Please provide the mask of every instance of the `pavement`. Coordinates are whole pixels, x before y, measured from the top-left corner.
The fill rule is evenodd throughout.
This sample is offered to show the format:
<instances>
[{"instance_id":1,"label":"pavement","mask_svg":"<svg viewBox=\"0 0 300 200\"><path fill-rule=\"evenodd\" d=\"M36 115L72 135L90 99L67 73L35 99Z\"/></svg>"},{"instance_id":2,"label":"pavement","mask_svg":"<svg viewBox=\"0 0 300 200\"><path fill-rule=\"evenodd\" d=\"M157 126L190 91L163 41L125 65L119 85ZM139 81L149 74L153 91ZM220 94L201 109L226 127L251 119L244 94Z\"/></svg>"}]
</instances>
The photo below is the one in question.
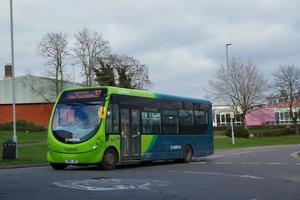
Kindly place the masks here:
<instances>
[{"instance_id":1,"label":"pavement","mask_svg":"<svg viewBox=\"0 0 300 200\"><path fill-rule=\"evenodd\" d=\"M296 156L300 150L300 145L294 145L292 146L284 146L218 151L215 155L204 158L196 158L193 162L186 164L182 164L171 162L156 163L144 166L140 165L131 165L119 166L116 170L106 171L99 170L95 167L71 167L63 171L56 171L48 166L12 169L4 169L0 170L0 199L6 200L15 199L52 199L65 199L80 200L84 199L127 200L162 199L166 200L201 199L228 199L265 200L283 199L300 200L300 159Z\"/></svg>"}]
</instances>

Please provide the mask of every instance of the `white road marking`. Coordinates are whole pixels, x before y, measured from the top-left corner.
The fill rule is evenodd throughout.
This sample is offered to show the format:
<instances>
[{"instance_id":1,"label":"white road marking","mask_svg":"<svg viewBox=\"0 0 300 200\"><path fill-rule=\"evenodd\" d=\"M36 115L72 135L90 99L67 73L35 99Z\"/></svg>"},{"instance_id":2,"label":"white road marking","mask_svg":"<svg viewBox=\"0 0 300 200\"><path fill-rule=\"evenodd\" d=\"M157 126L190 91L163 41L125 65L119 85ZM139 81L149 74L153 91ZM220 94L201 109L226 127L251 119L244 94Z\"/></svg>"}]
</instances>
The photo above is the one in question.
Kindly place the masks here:
<instances>
[{"instance_id":1,"label":"white road marking","mask_svg":"<svg viewBox=\"0 0 300 200\"><path fill-rule=\"evenodd\" d=\"M242 152L237 152L231 154L233 155L237 155L249 153L252 153L254 151L246 151Z\"/></svg>"},{"instance_id":2,"label":"white road marking","mask_svg":"<svg viewBox=\"0 0 300 200\"><path fill-rule=\"evenodd\" d=\"M267 163L265 164L272 165L285 165L289 163L283 163L277 162L279 163L273 162L269 162L271 163Z\"/></svg>"},{"instance_id":3,"label":"white road marking","mask_svg":"<svg viewBox=\"0 0 300 200\"><path fill-rule=\"evenodd\" d=\"M300 163L296 163L296 165L300 165Z\"/></svg>"},{"instance_id":4,"label":"white road marking","mask_svg":"<svg viewBox=\"0 0 300 200\"><path fill-rule=\"evenodd\" d=\"M234 164L231 162L214 162L214 164Z\"/></svg>"},{"instance_id":5,"label":"white road marking","mask_svg":"<svg viewBox=\"0 0 300 200\"><path fill-rule=\"evenodd\" d=\"M215 155L211 156L207 156L210 158L218 158L226 156L224 155Z\"/></svg>"},{"instance_id":6,"label":"white road marking","mask_svg":"<svg viewBox=\"0 0 300 200\"><path fill-rule=\"evenodd\" d=\"M157 180L147 180L125 179L109 179L102 178L98 179L94 179L74 180L66 180L52 183L56 186L73 189L76 189L92 191L102 191L123 190L129 190L138 189L147 190L152 188L161 187L165 187L169 185L170 183L169 181Z\"/></svg>"},{"instance_id":7,"label":"white road marking","mask_svg":"<svg viewBox=\"0 0 300 200\"><path fill-rule=\"evenodd\" d=\"M296 152L291 153L291 156L297 159L299 159L300 157L300 151Z\"/></svg>"},{"instance_id":8,"label":"white road marking","mask_svg":"<svg viewBox=\"0 0 300 200\"><path fill-rule=\"evenodd\" d=\"M261 163L257 162L244 162L241 164L246 165L259 165Z\"/></svg>"},{"instance_id":9,"label":"white road marking","mask_svg":"<svg viewBox=\"0 0 300 200\"><path fill-rule=\"evenodd\" d=\"M211 172L207 172L191 171L167 171L170 173L175 173L192 174L208 175L223 176L228 176L241 178L252 179L260 179L260 180L264 178L250 175L241 175L233 174L221 173Z\"/></svg>"},{"instance_id":10,"label":"white road marking","mask_svg":"<svg viewBox=\"0 0 300 200\"><path fill-rule=\"evenodd\" d=\"M196 162L192 162L189 164L207 164L207 162L195 161Z\"/></svg>"}]
</instances>

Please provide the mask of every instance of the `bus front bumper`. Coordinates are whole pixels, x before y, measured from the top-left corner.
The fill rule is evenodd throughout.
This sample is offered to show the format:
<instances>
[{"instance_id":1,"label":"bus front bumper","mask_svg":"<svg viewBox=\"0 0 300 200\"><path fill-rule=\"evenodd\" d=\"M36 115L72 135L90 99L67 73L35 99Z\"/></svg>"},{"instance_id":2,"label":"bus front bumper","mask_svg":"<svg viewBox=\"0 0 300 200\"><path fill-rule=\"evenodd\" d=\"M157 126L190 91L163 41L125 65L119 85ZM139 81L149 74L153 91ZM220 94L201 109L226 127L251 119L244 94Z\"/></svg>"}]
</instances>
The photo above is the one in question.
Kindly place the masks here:
<instances>
[{"instance_id":1,"label":"bus front bumper","mask_svg":"<svg viewBox=\"0 0 300 200\"><path fill-rule=\"evenodd\" d=\"M98 164L100 163L102 159L103 153L100 148L99 148L92 151L79 153L65 153L57 152L51 149L48 149L47 158L48 162L51 163L58 163L82 165L94 164Z\"/></svg>"}]
</instances>

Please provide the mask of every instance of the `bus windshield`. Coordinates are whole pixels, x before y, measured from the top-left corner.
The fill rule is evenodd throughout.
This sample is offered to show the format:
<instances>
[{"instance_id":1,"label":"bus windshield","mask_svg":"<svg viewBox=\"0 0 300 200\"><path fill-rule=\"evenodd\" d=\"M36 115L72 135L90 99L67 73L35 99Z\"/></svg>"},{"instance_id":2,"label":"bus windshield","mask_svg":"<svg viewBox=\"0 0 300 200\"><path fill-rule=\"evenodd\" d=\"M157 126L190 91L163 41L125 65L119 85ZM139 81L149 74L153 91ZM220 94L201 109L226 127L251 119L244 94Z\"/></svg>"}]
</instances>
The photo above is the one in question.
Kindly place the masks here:
<instances>
[{"instance_id":1,"label":"bus windshield","mask_svg":"<svg viewBox=\"0 0 300 200\"><path fill-rule=\"evenodd\" d=\"M95 135L100 125L99 110L102 105L103 107L104 98L97 97L99 98L89 98L92 97L88 95L89 99L84 99L82 93L75 99L72 91L72 95L68 94L62 96L56 106L53 118L52 127L52 131L55 138L60 141L67 144L76 144L81 143L86 141ZM94 95L94 89L93 92Z\"/></svg>"}]
</instances>

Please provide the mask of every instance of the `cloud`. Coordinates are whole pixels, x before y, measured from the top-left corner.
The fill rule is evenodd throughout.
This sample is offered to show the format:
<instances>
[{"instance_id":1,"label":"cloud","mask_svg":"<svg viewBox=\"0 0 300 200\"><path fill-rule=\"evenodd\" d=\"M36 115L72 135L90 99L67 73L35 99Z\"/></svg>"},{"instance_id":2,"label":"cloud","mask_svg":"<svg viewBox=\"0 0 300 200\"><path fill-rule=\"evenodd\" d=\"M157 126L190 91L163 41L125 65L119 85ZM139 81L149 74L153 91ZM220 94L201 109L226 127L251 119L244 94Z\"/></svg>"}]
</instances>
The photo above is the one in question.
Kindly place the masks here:
<instances>
[{"instance_id":1,"label":"cloud","mask_svg":"<svg viewBox=\"0 0 300 200\"><path fill-rule=\"evenodd\" d=\"M262 0L248 0L244 1L228 0L213 0L209 1L195 0L184 1L178 0L164 0L160 1L140 0L123 0L97 1L91 0L83 1L77 0L53 1L43 0L38 1L29 0L25 1L14 1L16 70L17 75L25 74L28 69L39 75L44 69L44 60L36 54L36 45L47 32L54 31L59 31L67 33L70 43L72 43L73 35L84 27L100 32L105 40L109 40L114 53L123 54L136 57L143 63L149 65L151 78L154 83L152 90L161 92L187 96L200 97L206 95L207 82L212 76L215 70L220 64L225 63L225 43L233 43L229 48L229 56L246 60L250 58L256 63L258 67L268 78L272 78L270 72L281 64L298 64L300 60L299 51L300 33L300 20L298 12L300 2L295 0L280 1ZM9 5L9 4L8 1L0 6L0 66L10 61ZM4 74L2 67L0 73ZM68 69L71 71L71 64Z\"/></svg>"}]
</instances>

